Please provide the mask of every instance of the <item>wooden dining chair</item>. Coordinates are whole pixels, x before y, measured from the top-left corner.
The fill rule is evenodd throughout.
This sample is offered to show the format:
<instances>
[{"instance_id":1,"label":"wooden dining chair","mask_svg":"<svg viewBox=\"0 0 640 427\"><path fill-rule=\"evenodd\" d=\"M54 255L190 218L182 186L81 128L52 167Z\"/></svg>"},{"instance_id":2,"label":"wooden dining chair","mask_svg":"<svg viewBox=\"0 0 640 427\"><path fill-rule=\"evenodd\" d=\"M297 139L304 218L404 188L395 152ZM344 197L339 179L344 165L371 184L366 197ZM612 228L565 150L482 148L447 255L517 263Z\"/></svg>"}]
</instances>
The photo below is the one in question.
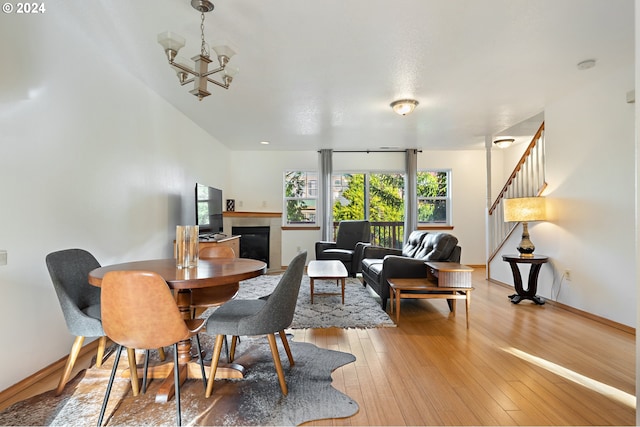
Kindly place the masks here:
<instances>
[{"instance_id":1,"label":"wooden dining chair","mask_svg":"<svg viewBox=\"0 0 640 427\"><path fill-rule=\"evenodd\" d=\"M165 280L157 273L145 271L112 271L105 274L101 286L101 312L104 331L111 340L119 345L98 421L98 426L101 426L120 357L123 347L148 350L173 345L175 394L177 414L177 425L181 425L179 364L178 359L178 342L195 337L204 384L207 383L198 333L204 327L204 319L184 319ZM135 359L129 361L131 372L137 369ZM146 384L146 361L143 384Z\"/></svg>"},{"instance_id":2,"label":"wooden dining chair","mask_svg":"<svg viewBox=\"0 0 640 427\"><path fill-rule=\"evenodd\" d=\"M195 318L198 310L204 311L208 308L218 306L235 297L239 289L239 283L235 282L230 284L205 288L191 289L191 302L190 307L192 311L192 317ZM235 258L236 254L232 247L218 244L205 247L199 251L199 259L205 259L228 258Z\"/></svg>"},{"instance_id":3,"label":"wooden dining chair","mask_svg":"<svg viewBox=\"0 0 640 427\"><path fill-rule=\"evenodd\" d=\"M243 336L266 335L269 343L281 389L283 395L287 395L288 391L275 339L275 333L279 334L291 366L294 362L284 329L290 327L293 317L308 252L302 252L292 260L273 292L266 299L240 300L232 300L219 307L207 320L205 333L216 336L211 364L211 369L206 391L206 398L212 394L214 379L220 356L223 340L226 335L233 335L233 339L231 347L232 360L235 349L236 336Z\"/></svg>"}]
</instances>

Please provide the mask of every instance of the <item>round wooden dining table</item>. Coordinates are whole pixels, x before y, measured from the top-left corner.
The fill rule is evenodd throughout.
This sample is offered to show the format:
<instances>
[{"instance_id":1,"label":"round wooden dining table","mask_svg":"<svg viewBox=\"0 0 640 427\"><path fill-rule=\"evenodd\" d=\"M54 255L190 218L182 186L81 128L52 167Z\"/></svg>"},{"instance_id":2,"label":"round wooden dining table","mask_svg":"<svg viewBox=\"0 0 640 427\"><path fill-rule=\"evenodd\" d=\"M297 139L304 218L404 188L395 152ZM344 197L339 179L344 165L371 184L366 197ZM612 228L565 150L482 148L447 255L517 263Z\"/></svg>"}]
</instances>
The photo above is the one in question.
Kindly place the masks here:
<instances>
[{"instance_id":1,"label":"round wooden dining table","mask_svg":"<svg viewBox=\"0 0 640 427\"><path fill-rule=\"evenodd\" d=\"M112 271L150 271L159 274L175 292L177 305L186 320L191 318L191 289L215 287L222 287L236 284L240 281L256 277L265 273L267 266L265 262L257 260L244 258L210 259L202 259L198 261L197 267L189 268L177 268L175 258L137 261L111 265L98 268L91 271L88 280L90 284L100 287L105 273ZM180 375L181 381L191 378L201 379L201 371L198 363L193 361L191 350L191 340L186 340L178 343L178 355L177 359L180 366ZM165 402L169 400L174 392L174 383L172 375L173 366L170 362L150 368L148 377L165 379L156 396L156 401ZM225 378L242 378L244 374L244 368L236 363L225 366L219 366L216 373L216 377Z\"/></svg>"}]
</instances>

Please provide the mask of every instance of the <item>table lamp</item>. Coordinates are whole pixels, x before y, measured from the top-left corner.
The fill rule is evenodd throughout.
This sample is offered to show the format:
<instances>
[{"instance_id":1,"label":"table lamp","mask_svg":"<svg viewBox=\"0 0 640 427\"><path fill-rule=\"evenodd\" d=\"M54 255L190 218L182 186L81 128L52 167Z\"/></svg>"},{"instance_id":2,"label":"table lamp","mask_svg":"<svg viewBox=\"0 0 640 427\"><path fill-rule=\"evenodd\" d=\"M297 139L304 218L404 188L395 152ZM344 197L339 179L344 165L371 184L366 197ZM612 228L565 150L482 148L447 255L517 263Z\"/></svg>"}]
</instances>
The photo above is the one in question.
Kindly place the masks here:
<instances>
[{"instance_id":1,"label":"table lamp","mask_svg":"<svg viewBox=\"0 0 640 427\"><path fill-rule=\"evenodd\" d=\"M520 257L525 258L530 258L534 256L533 254L535 247L529 237L528 226L528 222L546 220L546 206L544 197L527 197L521 198L504 199L504 222L522 222L523 228L521 241L517 249L520 253Z\"/></svg>"}]
</instances>

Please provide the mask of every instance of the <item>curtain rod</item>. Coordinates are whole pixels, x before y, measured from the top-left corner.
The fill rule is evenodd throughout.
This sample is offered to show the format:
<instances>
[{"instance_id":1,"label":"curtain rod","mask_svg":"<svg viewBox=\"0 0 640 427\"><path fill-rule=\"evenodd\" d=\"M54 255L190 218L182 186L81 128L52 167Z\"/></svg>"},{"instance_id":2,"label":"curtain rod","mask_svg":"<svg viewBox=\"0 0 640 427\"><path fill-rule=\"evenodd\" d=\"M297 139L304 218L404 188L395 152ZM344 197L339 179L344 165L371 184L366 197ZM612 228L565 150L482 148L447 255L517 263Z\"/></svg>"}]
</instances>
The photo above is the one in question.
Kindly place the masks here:
<instances>
[{"instance_id":1,"label":"curtain rod","mask_svg":"<svg viewBox=\"0 0 640 427\"><path fill-rule=\"evenodd\" d=\"M408 150L332 150L333 153L386 153L404 153ZM422 150L414 149L407 149L410 150L415 150L421 154Z\"/></svg>"}]
</instances>

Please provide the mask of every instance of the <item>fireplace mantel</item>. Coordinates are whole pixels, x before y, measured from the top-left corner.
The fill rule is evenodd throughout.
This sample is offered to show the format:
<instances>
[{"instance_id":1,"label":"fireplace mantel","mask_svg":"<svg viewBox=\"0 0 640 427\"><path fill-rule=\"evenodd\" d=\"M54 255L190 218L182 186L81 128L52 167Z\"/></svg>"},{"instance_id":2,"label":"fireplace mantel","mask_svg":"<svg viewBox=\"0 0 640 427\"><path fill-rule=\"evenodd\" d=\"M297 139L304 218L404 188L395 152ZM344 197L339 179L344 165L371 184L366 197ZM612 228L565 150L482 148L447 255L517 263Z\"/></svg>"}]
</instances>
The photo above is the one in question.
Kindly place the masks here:
<instances>
[{"instance_id":1,"label":"fireplace mantel","mask_svg":"<svg viewBox=\"0 0 640 427\"><path fill-rule=\"evenodd\" d=\"M247 212L231 211L223 211L223 217L234 217L257 218L280 218L283 214L280 212L263 212L259 211L251 212L245 211Z\"/></svg>"}]
</instances>

